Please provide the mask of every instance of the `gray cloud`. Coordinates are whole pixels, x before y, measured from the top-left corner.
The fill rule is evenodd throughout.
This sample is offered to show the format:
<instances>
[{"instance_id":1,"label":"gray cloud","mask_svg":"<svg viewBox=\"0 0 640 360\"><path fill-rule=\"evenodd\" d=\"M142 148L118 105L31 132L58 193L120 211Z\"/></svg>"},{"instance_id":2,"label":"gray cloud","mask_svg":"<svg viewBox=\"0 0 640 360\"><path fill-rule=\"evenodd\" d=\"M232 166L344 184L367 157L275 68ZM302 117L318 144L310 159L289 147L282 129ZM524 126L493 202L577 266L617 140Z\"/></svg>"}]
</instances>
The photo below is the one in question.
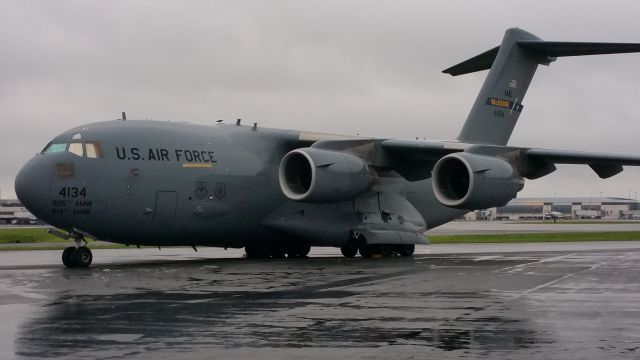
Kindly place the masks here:
<instances>
[{"instance_id":1,"label":"gray cloud","mask_svg":"<svg viewBox=\"0 0 640 360\"><path fill-rule=\"evenodd\" d=\"M204 124L238 117L260 122L263 126L393 137L455 138L483 81L485 72L453 78L439 71L498 44L506 27L519 26L549 40L640 42L640 25L637 21L638 5L633 1L622 1L606 6L579 1L525 3L497 1L470 2L380 1L138 1L116 2L2 0L0 14L0 74L0 107L2 111L2 156L0 160L0 185L3 197L13 196L13 177L23 163L59 132L83 123L115 118L124 110L132 118L172 119ZM637 139L640 110L640 54L560 59L549 67L540 67L525 100L525 110L510 142L514 145L634 153L640 153ZM588 168L564 166L549 177L528 183L522 195L584 195L590 192L626 196L629 189L637 189L638 170L630 169L608 181L599 180Z\"/></svg>"}]
</instances>

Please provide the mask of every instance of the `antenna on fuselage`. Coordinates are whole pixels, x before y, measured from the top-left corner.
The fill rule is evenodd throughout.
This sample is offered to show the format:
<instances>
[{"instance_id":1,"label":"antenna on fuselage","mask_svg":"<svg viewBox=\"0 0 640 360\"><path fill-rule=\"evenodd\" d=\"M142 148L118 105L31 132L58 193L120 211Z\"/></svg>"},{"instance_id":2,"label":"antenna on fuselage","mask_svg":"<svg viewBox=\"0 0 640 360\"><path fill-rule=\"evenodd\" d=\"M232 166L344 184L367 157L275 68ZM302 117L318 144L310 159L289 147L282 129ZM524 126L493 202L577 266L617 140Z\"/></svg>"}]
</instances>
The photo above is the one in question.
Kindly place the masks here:
<instances>
[{"instance_id":1,"label":"antenna on fuselage","mask_svg":"<svg viewBox=\"0 0 640 360\"><path fill-rule=\"evenodd\" d=\"M126 113L124 112L122 112L122 116L121 120L124 121L126 121Z\"/></svg>"}]
</instances>

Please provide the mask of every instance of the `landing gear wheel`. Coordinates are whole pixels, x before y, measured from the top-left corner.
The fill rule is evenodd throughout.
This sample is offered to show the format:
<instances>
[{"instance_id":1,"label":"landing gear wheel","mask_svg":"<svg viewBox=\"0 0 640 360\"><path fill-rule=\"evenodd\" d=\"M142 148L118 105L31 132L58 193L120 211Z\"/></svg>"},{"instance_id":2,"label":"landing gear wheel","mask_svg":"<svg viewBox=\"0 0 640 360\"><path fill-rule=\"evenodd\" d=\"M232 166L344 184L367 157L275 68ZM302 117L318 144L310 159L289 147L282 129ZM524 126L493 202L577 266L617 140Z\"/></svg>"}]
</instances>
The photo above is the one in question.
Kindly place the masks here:
<instances>
[{"instance_id":1,"label":"landing gear wheel","mask_svg":"<svg viewBox=\"0 0 640 360\"><path fill-rule=\"evenodd\" d=\"M301 248L300 248L298 253L299 257L304 258L305 258L309 255L311 248L311 246L307 244L306 244Z\"/></svg>"},{"instance_id":2,"label":"landing gear wheel","mask_svg":"<svg viewBox=\"0 0 640 360\"><path fill-rule=\"evenodd\" d=\"M265 259L269 257L269 256L265 248L260 246L253 245L249 245L245 246L245 253L246 251L247 258L252 259Z\"/></svg>"},{"instance_id":3,"label":"landing gear wheel","mask_svg":"<svg viewBox=\"0 0 640 360\"><path fill-rule=\"evenodd\" d=\"M309 253L311 248L310 245L306 244L302 243L304 244L299 244L292 246L291 247L291 248L287 250L287 257L290 258L306 258Z\"/></svg>"},{"instance_id":4,"label":"landing gear wheel","mask_svg":"<svg viewBox=\"0 0 640 360\"><path fill-rule=\"evenodd\" d=\"M380 245L379 246L379 252L382 257L389 257L393 254L393 250L391 246L391 245L382 244Z\"/></svg>"},{"instance_id":5,"label":"landing gear wheel","mask_svg":"<svg viewBox=\"0 0 640 360\"><path fill-rule=\"evenodd\" d=\"M358 252L358 245L353 242L354 241L349 241L344 245L340 248L342 253L344 257L348 258L352 258L355 257Z\"/></svg>"},{"instance_id":6,"label":"landing gear wheel","mask_svg":"<svg viewBox=\"0 0 640 360\"><path fill-rule=\"evenodd\" d=\"M415 245L413 244L403 244L405 245L400 245L398 251L399 254L404 257L412 256L414 253L415 249Z\"/></svg>"},{"instance_id":7,"label":"landing gear wheel","mask_svg":"<svg viewBox=\"0 0 640 360\"><path fill-rule=\"evenodd\" d=\"M66 268L75 268L76 266L75 262L73 260L73 254L75 253L76 249L76 248L72 246L73 247L68 247L63 250L62 257L62 261Z\"/></svg>"},{"instance_id":8,"label":"landing gear wheel","mask_svg":"<svg viewBox=\"0 0 640 360\"><path fill-rule=\"evenodd\" d=\"M92 261L92 254L89 248L85 246L81 246L76 249L72 256L73 263L80 268L85 268L89 267Z\"/></svg>"},{"instance_id":9,"label":"landing gear wheel","mask_svg":"<svg viewBox=\"0 0 640 360\"><path fill-rule=\"evenodd\" d=\"M369 246L373 254L379 255L382 257L389 257L391 256L393 252L391 246L384 244L375 244Z\"/></svg>"},{"instance_id":10,"label":"landing gear wheel","mask_svg":"<svg viewBox=\"0 0 640 360\"><path fill-rule=\"evenodd\" d=\"M358 248L360 255L365 258L371 258L373 255L372 248L366 243L366 239L365 241L362 241Z\"/></svg>"},{"instance_id":11,"label":"landing gear wheel","mask_svg":"<svg viewBox=\"0 0 640 360\"><path fill-rule=\"evenodd\" d=\"M284 248L282 247L276 246L270 248L269 251L270 256L274 259L284 259L286 256L286 252Z\"/></svg>"}]
</instances>

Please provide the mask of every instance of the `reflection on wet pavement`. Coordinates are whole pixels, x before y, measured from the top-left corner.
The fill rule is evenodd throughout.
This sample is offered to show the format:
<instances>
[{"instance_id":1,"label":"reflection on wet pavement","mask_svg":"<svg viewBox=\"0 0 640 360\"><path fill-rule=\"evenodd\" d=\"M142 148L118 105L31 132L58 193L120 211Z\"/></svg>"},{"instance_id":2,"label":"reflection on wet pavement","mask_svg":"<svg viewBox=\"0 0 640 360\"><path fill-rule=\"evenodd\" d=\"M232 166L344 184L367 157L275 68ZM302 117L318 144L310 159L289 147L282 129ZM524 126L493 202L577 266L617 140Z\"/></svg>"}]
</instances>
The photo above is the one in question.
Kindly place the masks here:
<instances>
[{"instance_id":1,"label":"reflection on wet pavement","mask_svg":"<svg viewBox=\"0 0 640 360\"><path fill-rule=\"evenodd\" d=\"M458 255L420 256L414 258L370 259L314 258L305 260L249 261L238 259L197 260L146 264L105 264L86 270L47 269L27 270L0 270L0 286L9 290L0 296L0 305L31 304L24 320L17 328L13 348L16 357L79 358L176 358L223 358L232 356L270 358L317 358L347 356L353 358L424 358L430 355L446 358L487 356L493 358L535 357L540 358L638 358L640 354L640 282L638 278L638 250L602 252L503 254L499 256Z\"/></svg>"}]
</instances>

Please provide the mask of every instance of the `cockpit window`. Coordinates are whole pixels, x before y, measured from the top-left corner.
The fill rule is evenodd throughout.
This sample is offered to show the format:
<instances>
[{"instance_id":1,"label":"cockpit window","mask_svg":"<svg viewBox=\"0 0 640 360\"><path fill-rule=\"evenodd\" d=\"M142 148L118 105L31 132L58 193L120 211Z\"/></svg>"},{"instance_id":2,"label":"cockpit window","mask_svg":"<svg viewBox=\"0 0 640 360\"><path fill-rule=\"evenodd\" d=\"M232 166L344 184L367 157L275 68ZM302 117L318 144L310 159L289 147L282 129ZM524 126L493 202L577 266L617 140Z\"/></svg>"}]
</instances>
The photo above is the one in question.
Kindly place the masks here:
<instances>
[{"instance_id":1,"label":"cockpit window","mask_svg":"<svg viewBox=\"0 0 640 360\"><path fill-rule=\"evenodd\" d=\"M65 143L50 143L43 151L43 153L53 153L62 152L66 151L67 144Z\"/></svg>"},{"instance_id":2,"label":"cockpit window","mask_svg":"<svg viewBox=\"0 0 640 360\"><path fill-rule=\"evenodd\" d=\"M52 143L48 144L42 152L43 154L52 153L68 152L76 155L80 157L83 157L95 159L99 159L103 157L102 149L100 142L94 141L92 142Z\"/></svg>"},{"instance_id":3,"label":"cockpit window","mask_svg":"<svg viewBox=\"0 0 640 360\"><path fill-rule=\"evenodd\" d=\"M87 142L86 144L85 142L86 153L86 157L89 158L102 158L102 151L100 145L100 143L96 142Z\"/></svg>"},{"instance_id":4,"label":"cockpit window","mask_svg":"<svg viewBox=\"0 0 640 360\"><path fill-rule=\"evenodd\" d=\"M79 142L77 143L70 143L68 148L68 152L72 153L78 156L83 157L84 155L83 144Z\"/></svg>"}]
</instances>

